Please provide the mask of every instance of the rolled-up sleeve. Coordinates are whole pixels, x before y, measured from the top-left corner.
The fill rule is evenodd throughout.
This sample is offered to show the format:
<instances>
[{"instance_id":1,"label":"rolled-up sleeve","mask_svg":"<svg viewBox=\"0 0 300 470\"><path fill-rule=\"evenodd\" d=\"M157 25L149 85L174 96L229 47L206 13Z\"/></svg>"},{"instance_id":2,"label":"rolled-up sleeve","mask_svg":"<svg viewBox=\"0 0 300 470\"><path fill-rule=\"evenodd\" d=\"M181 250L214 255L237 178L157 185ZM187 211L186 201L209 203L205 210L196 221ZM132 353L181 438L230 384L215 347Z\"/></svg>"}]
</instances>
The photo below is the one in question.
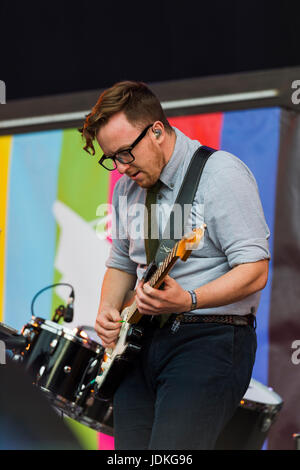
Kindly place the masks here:
<instances>
[{"instance_id":1,"label":"rolled-up sleeve","mask_svg":"<svg viewBox=\"0 0 300 470\"><path fill-rule=\"evenodd\" d=\"M241 164L232 164L210 173L206 190L204 208L208 234L213 243L226 255L230 267L245 263L258 261L264 259L270 259L269 242L270 232L266 223L257 185L254 177L248 168Z\"/></svg>"},{"instance_id":2,"label":"rolled-up sleeve","mask_svg":"<svg viewBox=\"0 0 300 470\"><path fill-rule=\"evenodd\" d=\"M112 218L112 242L109 256L105 264L107 268L115 268L127 272L127 273L136 275L137 268L137 264L130 259L129 254L129 241L127 236L126 238L127 230L126 226L123 222L127 220L127 213L120 217L119 208L119 196L121 195L122 187L121 180L118 180L114 188L112 203L114 210L114 215Z\"/></svg>"}]
</instances>

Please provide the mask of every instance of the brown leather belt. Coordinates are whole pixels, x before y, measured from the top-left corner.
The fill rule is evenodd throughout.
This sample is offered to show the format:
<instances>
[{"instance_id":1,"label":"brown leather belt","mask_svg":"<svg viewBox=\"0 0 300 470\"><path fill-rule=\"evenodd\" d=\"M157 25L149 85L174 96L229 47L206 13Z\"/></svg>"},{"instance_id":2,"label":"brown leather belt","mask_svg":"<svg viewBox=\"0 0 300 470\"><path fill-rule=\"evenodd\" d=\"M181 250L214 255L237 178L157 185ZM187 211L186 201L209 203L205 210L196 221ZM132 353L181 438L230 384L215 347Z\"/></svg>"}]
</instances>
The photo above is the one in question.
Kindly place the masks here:
<instances>
[{"instance_id":1,"label":"brown leather belt","mask_svg":"<svg viewBox=\"0 0 300 470\"><path fill-rule=\"evenodd\" d=\"M183 314L179 314L175 315L171 321L179 322L184 324L187 323L216 323L233 325L240 326L251 326L256 328L256 317L252 313L245 315L205 315L201 314L197 315Z\"/></svg>"}]
</instances>

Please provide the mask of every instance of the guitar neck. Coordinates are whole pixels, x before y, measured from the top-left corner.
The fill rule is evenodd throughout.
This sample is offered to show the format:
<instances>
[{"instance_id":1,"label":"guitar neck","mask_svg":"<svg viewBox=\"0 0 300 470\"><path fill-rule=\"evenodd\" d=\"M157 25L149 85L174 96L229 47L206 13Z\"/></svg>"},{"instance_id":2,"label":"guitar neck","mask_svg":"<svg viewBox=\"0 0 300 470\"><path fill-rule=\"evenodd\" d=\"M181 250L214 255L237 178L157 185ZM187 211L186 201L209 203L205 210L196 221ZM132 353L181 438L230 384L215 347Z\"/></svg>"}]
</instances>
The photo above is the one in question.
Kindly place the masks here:
<instances>
[{"instance_id":1,"label":"guitar neck","mask_svg":"<svg viewBox=\"0 0 300 470\"><path fill-rule=\"evenodd\" d=\"M179 256L176 256L177 247L178 243L177 242L169 254L160 265L151 277L149 281L149 285L154 288L159 288L163 282L164 278L169 272L177 260ZM128 313L128 317L127 319L128 323L137 323L141 319L143 315L139 313L135 299L131 305L130 305Z\"/></svg>"}]
</instances>

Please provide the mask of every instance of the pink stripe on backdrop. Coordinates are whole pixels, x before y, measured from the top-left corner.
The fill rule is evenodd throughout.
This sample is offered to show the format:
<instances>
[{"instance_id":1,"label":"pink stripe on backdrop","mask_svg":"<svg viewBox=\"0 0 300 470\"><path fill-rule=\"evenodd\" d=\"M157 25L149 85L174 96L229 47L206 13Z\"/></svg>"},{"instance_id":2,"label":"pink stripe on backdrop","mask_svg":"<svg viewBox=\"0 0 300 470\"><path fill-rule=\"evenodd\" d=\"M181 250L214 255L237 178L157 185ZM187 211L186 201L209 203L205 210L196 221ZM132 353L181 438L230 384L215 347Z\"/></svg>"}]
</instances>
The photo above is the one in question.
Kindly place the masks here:
<instances>
[{"instance_id":1,"label":"pink stripe on backdrop","mask_svg":"<svg viewBox=\"0 0 300 470\"><path fill-rule=\"evenodd\" d=\"M121 177L122 176L116 169L115 171L111 171L109 176L109 180L108 199L108 204L111 204L112 200L113 190L116 183ZM106 229L109 234L111 227L111 221L108 221ZM111 242L111 238L108 234L107 236L107 240Z\"/></svg>"},{"instance_id":2,"label":"pink stripe on backdrop","mask_svg":"<svg viewBox=\"0 0 300 470\"><path fill-rule=\"evenodd\" d=\"M220 148L221 137L224 113L211 113L209 114L201 114L189 116L181 116L168 118L169 123L184 133L192 139L198 140L203 145L210 146L216 149Z\"/></svg>"},{"instance_id":3,"label":"pink stripe on backdrop","mask_svg":"<svg viewBox=\"0 0 300 470\"><path fill-rule=\"evenodd\" d=\"M111 205L113 191L115 183L120 179L122 175L116 170L110 172L109 189L109 197L108 201Z\"/></svg>"},{"instance_id":4,"label":"pink stripe on backdrop","mask_svg":"<svg viewBox=\"0 0 300 470\"><path fill-rule=\"evenodd\" d=\"M113 437L99 432L98 435L98 449L101 450L114 450L114 439Z\"/></svg>"}]
</instances>

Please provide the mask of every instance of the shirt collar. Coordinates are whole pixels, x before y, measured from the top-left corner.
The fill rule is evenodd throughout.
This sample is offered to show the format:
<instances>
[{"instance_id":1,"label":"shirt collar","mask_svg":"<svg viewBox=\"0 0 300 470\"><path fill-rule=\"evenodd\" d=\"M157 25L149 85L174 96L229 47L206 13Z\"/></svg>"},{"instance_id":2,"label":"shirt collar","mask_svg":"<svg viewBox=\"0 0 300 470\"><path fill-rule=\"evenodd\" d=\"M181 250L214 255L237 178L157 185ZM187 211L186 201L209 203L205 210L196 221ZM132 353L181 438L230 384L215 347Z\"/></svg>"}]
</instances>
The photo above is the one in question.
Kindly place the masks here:
<instances>
[{"instance_id":1,"label":"shirt collar","mask_svg":"<svg viewBox=\"0 0 300 470\"><path fill-rule=\"evenodd\" d=\"M160 175L160 179L169 189L173 190L175 185L177 171L180 164L184 160L186 151L189 149L185 140L185 135L180 131L176 128L172 127L176 134L176 140L174 150L172 154L170 159L163 169Z\"/></svg>"}]
</instances>

